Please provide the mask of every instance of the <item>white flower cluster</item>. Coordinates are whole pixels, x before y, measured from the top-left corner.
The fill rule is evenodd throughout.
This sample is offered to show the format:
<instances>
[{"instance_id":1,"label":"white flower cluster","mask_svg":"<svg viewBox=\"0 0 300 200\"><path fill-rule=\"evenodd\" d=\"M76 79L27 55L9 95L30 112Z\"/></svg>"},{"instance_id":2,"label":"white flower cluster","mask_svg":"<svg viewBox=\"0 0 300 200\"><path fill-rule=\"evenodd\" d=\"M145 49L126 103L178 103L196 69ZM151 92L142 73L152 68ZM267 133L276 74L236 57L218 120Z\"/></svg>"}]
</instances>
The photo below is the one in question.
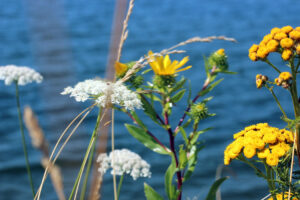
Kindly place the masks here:
<instances>
[{"instance_id":1,"label":"white flower cluster","mask_svg":"<svg viewBox=\"0 0 300 200\"><path fill-rule=\"evenodd\" d=\"M25 85L27 84L35 81L35 82L39 83L43 80L43 76L42 78L41 74L30 68L22 66L8 65L6 66L4 66L0 67L0 80L4 80L5 84L5 85L9 85L14 82L16 81L18 84L19 85Z\"/></svg>"},{"instance_id":2,"label":"white flower cluster","mask_svg":"<svg viewBox=\"0 0 300 200\"><path fill-rule=\"evenodd\" d=\"M111 173L112 175L114 171L116 175L130 174L134 180L135 180L140 177L151 177L150 166L150 165L137 154L127 149L123 149L119 150L115 150L109 154L109 156L105 153L98 156L97 162L101 163L100 167L98 171L103 174L110 168L112 168ZM112 165L112 159L114 159L114 162L112 167Z\"/></svg>"},{"instance_id":3,"label":"white flower cluster","mask_svg":"<svg viewBox=\"0 0 300 200\"><path fill-rule=\"evenodd\" d=\"M141 101L135 93L131 91L125 86L119 82L114 83L110 82L106 82L101 80L87 80L77 83L73 88L69 87L65 88L61 95L66 95L70 94L70 97L74 97L77 102L83 102L89 99L94 99L97 104L101 107L106 107L107 105L114 104L122 106L129 110L134 110L134 108L141 109L142 105Z\"/></svg>"}]
</instances>

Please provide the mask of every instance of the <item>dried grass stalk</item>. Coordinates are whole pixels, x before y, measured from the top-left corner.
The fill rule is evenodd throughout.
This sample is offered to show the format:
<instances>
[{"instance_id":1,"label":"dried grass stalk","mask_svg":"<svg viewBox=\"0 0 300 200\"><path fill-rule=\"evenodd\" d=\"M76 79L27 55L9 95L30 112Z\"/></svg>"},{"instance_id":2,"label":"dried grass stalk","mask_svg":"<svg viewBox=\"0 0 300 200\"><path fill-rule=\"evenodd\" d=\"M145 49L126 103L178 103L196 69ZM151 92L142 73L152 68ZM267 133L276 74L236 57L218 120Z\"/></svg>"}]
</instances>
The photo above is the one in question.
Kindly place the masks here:
<instances>
[{"instance_id":1,"label":"dried grass stalk","mask_svg":"<svg viewBox=\"0 0 300 200\"><path fill-rule=\"evenodd\" d=\"M39 125L38 120L35 115L31 108L27 105L24 110L24 118L25 124L31 138L32 144L33 146L41 151L43 155L43 157L41 161L43 167L46 169L47 166L50 165L49 171L52 183L58 196L59 200L66 200L63 190L64 189L61 172L59 167L55 165L51 165L49 161L49 153L48 144L45 138L42 130Z\"/></svg>"}]
</instances>

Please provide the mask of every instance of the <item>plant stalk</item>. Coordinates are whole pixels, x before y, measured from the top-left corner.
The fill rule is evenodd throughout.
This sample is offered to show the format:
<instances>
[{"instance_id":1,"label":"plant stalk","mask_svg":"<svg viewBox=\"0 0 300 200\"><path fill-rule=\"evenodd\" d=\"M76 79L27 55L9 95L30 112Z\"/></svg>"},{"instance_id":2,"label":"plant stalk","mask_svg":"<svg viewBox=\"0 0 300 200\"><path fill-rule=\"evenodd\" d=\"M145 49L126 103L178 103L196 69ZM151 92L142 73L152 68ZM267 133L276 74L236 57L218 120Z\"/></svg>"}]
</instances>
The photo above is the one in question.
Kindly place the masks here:
<instances>
[{"instance_id":1,"label":"plant stalk","mask_svg":"<svg viewBox=\"0 0 300 200\"><path fill-rule=\"evenodd\" d=\"M19 91L18 86L18 82L15 82L16 90L16 100L18 112L18 117L19 121L20 129L22 140L24 155L26 163L26 167L29 180L33 196L34 198L35 196L35 192L33 182L32 176L30 168L30 164L29 163L27 150L25 138L24 129L22 118L21 108L20 104Z\"/></svg>"}]
</instances>

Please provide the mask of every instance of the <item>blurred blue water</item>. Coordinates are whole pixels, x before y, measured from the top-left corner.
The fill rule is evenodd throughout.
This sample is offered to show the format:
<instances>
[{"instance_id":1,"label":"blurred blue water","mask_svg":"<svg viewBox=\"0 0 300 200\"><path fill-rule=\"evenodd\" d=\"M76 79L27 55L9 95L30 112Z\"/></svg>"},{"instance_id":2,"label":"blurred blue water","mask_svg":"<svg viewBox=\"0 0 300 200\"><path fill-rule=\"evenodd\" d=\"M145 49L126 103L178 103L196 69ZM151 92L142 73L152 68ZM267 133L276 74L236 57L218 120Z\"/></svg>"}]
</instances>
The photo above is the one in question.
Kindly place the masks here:
<instances>
[{"instance_id":1,"label":"blurred blue water","mask_svg":"<svg viewBox=\"0 0 300 200\"><path fill-rule=\"evenodd\" d=\"M193 178L184 185L184 199L203 199L214 179L217 167L223 162L223 150L230 142L233 134L248 125L259 122L267 122L274 126L283 127L279 111L271 97L265 90L256 90L253 77L258 73L266 74L273 78L275 74L269 67L261 63L252 63L248 58L248 49L253 43L257 43L272 27L288 25L299 26L299 1L293 0L272 1L264 0L259 1L217 0L206 1L192 0L184 1L158 0L146 1L136 1L129 25L129 37L125 44L121 60L125 62L137 59L150 49L158 51L194 36L226 35L238 39L238 44L221 41L210 43L193 44L186 47L193 68L183 73L192 80L194 94L203 85L203 55L208 55L219 48L225 48L229 58L230 69L239 73L233 76L225 75L225 81L213 91L214 100L209 105L212 112L217 113L216 117L204 121L200 126L204 128L211 126L216 128L200 137L205 141L206 147L199 155L199 162ZM13 64L31 66L43 74L45 80L41 85L32 84L21 88L22 105L31 105L37 114L48 141L53 146L61 132L76 114L88 104L80 104L69 98L59 94L66 86L75 84L79 81L97 76L104 77L113 15L114 2L109 0L37 1L32 0L20 1L0 1L0 65ZM0 199L31 199L31 194L29 189L18 126L13 87L7 87L0 83L0 142ZM128 177L122 189L122 199L144 199L143 182L145 181L164 195L163 176L169 161L163 156L158 156L134 140L126 131L122 124L130 122L126 116L118 114L116 120L116 148L128 148L138 153L152 164L152 179L141 179L135 182ZM233 162L223 173L232 177L222 185L222 200L237 200L242 198L246 200L259 199L267 194L267 185L253 174L252 170L237 162ZM67 146L58 162L62 170L66 193L69 194L94 125L96 113L95 111L87 119ZM29 138L27 136L30 158L36 187L40 182L43 170L40 164L41 154L31 147ZM112 199L112 177L106 174L102 191L102 199ZM287 111L291 115L292 111L287 92L279 88L277 92ZM57 199L49 179L42 194L42 199ZM185 105L178 105L177 112L182 113ZM278 59L274 62L284 69L283 63ZM153 132L160 137L159 129L153 128Z\"/></svg>"}]
</instances>

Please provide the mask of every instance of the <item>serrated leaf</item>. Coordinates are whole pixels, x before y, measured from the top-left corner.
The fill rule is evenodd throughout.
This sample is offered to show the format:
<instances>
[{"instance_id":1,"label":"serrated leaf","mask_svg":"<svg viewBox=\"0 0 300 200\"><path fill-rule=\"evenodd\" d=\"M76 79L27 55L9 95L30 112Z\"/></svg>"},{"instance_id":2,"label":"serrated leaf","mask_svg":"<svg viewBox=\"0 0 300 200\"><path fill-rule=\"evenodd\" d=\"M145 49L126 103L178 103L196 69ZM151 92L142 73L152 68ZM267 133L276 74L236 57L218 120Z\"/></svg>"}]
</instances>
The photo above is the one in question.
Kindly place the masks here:
<instances>
[{"instance_id":1,"label":"serrated leaf","mask_svg":"<svg viewBox=\"0 0 300 200\"><path fill-rule=\"evenodd\" d=\"M125 126L131 135L143 144L148 148L157 153L162 154L169 155L171 151L168 149L163 148L160 144L156 141L143 129L129 124L125 124Z\"/></svg>"},{"instance_id":2,"label":"serrated leaf","mask_svg":"<svg viewBox=\"0 0 300 200\"><path fill-rule=\"evenodd\" d=\"M171 90L170 93L171 93L175 92L181 88L182 88L186 81L186 80L183 76L180 81L177 82Z\"/></svg>"},{"instance_id":3,"label":"serrated leaf","mask_svg":"<svg viewBox=\"0 0 300 200\"><path fill-rule=\"evenodd\" d=\"M224 78L220 79L209 85L207 88L203 90L198 93L199 96L203 96L209 92L220 83L223 79Z\"/></svg>"},{"instance_id":4,"label":"serrated leaf","mask_svg":"<svg viewBox=\"0 0 300 200\"><path fill-rule=\"evenodd\" d=\"M146 183L144 183L144 189L145 195L147 200L163 200L163 198L150 186Z\"/></svg>"},{"instance_id":5,"label":"serrated leaf","mask_svg":"<svg viewBox=\"0 0 300 200\"><path fill-rule=\"evenodd\" d=\"M181 100L182 97L184 96L186 89L184 89L182 90L177 93L172 97L171 98L171 102L174 103L175 103Z\"/></svg>"},{"instance_id":6,"label":"serrated leaf","mask_svg":"<svg viewBox=\"0 0 300 200\"><path fill-rule=\"evenodd\" d=\"M228 177L225 177L221 178L215 181L211 187L207 196L205 200L216 200L216 193L221 184L227 179L228 179Z\"/></svg>"},{"instance_id":7,"label":"serrated leaf","mask_svg":"<svg viewBox=\"0 0 300 200\"><path fill-rule=\"evenodd\" d=\"M172 161L165 174L165 187L167 195L169 200L175 200L176 196L176 188L172 183L173 177L177 170L176 169L176 165L175 160L172 155Z\"/></svg>"}]
</instances>

